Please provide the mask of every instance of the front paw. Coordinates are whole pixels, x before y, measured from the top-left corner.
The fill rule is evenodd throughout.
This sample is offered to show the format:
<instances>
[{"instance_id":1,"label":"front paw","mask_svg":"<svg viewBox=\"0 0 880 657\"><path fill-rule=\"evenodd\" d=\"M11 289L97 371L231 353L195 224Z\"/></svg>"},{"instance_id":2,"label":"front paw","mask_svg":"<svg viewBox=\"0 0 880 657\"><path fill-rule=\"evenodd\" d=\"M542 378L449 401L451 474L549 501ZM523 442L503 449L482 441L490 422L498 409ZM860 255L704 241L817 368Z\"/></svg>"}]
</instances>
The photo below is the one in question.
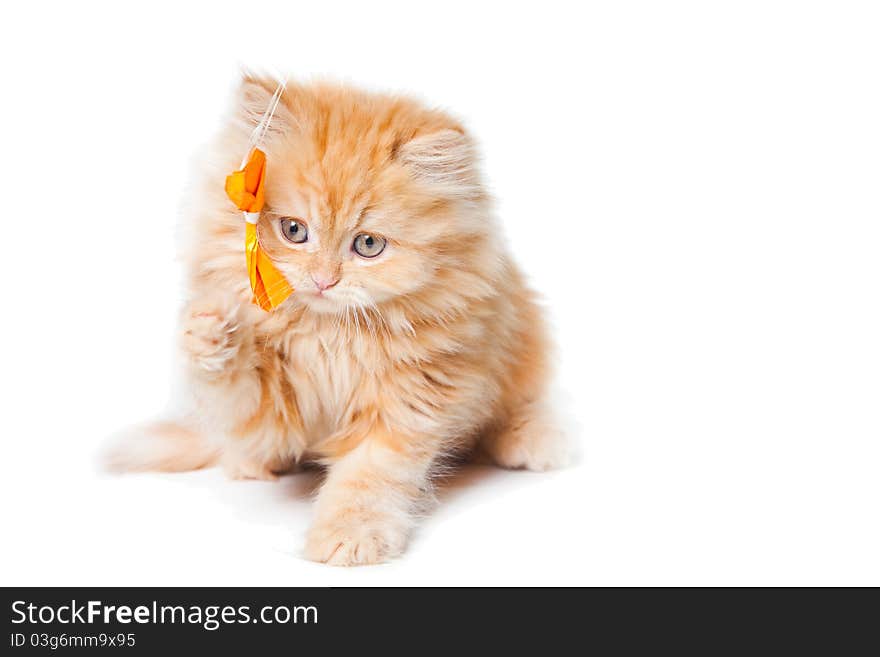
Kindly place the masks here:
<instances>
[{"instance_id":1,"label":"front paw","mask_svg":"<svg viewBox=\"0 0 880 657\"><path fill-rule=\"evenodd\" d=\"M238 352L239 343L237 315L237 306L216 301L200 300L190 305L184 316L182 341L184 350L188 353L194 365L202 371L213 374L221 373Z\"/></svg>"},{"instance_id":2,"label":"front paw","mask_svg":"<svg viewBox=\"0 0 880 657\"><path fill-rule=\"evenodd\" d=\"M407 539L407 530L385 518L363 513L339 513L332 518L317 521L308 532L305 549L305 556L311 560L335 566L365 565L382 563L400 555L404 550Z\"/></svg>"}]
</instances>

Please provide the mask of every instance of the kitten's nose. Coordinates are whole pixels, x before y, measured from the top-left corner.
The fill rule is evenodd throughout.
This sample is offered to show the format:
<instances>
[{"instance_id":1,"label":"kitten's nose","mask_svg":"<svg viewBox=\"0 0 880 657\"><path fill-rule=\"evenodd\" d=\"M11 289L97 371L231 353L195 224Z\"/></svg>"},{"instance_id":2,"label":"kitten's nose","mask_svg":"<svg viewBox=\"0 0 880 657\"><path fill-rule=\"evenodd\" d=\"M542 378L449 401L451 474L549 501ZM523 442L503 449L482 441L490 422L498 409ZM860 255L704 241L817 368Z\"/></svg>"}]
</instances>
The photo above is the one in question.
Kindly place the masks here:
<instances>
[{"instance_id":1,"label":"kitten's nose","mask_svg":"<svg viewBox=\"0 0 880 657\"><path fill-rule=\"evenodd\" d=\"M339 277L332 274L322 272L320 273L312 273L311 277L317 289L322 292L327 289L331 288L339 282Z\"/></svg>"}]
</instances>

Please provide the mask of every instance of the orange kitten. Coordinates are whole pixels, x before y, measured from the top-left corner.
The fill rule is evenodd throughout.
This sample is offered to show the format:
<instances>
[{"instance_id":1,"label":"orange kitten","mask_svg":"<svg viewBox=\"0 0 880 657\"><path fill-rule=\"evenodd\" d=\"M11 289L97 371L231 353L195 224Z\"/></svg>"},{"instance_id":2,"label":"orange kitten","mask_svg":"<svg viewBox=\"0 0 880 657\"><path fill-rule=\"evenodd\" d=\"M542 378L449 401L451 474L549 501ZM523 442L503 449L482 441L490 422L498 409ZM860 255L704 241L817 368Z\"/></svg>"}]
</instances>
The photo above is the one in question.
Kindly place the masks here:
<instances>
[{"instance_id":1,"label":"orange kitten","mask_svg":"<svg viewBox=\"0 0 880 657\"><path fill-rule=\"evenodd\" d=\"M477 166L474 143L456 120L406 99L366 93L328 84L287 87L265 143L268 165L266 207L258 225L261 244L296 291L278 310L267 314L252 303L243 253L245 221L224 195L224 176L237 167L251 131L274 91L274 81L245 78L234 115L221 134L196 189L186 245L190 298L182 319L182 340L195 407L183 422L153 427L148 434L119 445L109 454L113 468L127 470L184 470L219 463L234 477L271 479L300 461L318 462L328 467L305 547L308 558L337 565L378 563L402 553L419 507L430 494L432 471L445 456L478 448L503 467L543 470L561 464L567 453L547 408L548 344L540 310L506 251Z\"/></svg>"}]
</instances>

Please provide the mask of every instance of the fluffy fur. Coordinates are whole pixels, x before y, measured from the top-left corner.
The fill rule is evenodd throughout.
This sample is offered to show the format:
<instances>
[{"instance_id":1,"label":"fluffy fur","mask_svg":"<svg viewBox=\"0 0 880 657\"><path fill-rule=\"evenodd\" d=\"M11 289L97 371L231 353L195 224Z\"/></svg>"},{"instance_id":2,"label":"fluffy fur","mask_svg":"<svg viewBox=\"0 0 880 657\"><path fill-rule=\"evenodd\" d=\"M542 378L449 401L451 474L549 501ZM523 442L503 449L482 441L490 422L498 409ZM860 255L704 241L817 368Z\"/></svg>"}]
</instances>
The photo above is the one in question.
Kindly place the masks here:
<instances>
[{"instance_id":1,"label":"fluffy fur","mask_svg":"<svg viewBox=\"0 0 880 657\"><path fill-rule=\"evenodd\" d=\"M561 464L567 455L559 433L547 411L548 343L541 314L521 275L508 256L479 172L472 140L456 120L408 99L370 94L331 84L288 85L264 146L268 160L267 205L259 224L260 243L296 290L283 307L267 314L251 303L243 250L244 221L223 194L224 175L238 166L250 132L275 89L272 81L248 77L242 83L232 116L207 158L187 221L186 258L190 298L182 317L182 345L195 407L180 424L165 423L122 443L110 452L110 466L120 470L179 470L220 463L233 477L271 479L303 460L328 466L304 552L310 559L340 565L377 563L402 553L418 510L430 494L431 475L447 456L479 449L501 466L542 470ZM377 258L365 259L352 252L352 241L359 232L385 237L388 246ZM279 229L281 217L293 217L308 225L309 240L301 245L286 241ZM315 281L336 283L321 292Z\"/></svg>"}]
</instances>

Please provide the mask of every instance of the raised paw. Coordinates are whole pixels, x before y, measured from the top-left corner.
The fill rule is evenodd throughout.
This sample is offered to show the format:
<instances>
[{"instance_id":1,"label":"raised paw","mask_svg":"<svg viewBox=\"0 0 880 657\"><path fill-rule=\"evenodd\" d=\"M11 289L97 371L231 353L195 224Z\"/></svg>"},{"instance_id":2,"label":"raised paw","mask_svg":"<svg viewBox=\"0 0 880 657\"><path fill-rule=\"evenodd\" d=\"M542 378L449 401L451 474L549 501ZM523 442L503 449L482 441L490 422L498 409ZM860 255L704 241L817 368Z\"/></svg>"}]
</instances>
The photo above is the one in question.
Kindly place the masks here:
<instances>
[{"instance_id":1,"label":"raised paw","mask_svg":"<svg viewBox=\"0 0 880 657\"><path fill-rule=\"evenodd\" d=\"M406 531L390 522L373 516L354 513L350 514L344 513L326 521L319 520L309 531L306 542L305 555L308 559L334 566L346 566L365 565L382 563L400 555L405 548L407 537Z\"/></svg>"},{"instance_id":2,"label":"raised paw","mask_svg":"<svg viewBox=\"0 0 880 657\"><path fill-rule=\"evenodd\" d=\"M192 304L184 316L182 341L184 348L198 368L208 373L216 374L222 372L230 360L234 358L238 350L239 342L237 338L238 324L236 320L237 307L226 307L221 304L201 302Z\"/></svg>"}]
</instances>

